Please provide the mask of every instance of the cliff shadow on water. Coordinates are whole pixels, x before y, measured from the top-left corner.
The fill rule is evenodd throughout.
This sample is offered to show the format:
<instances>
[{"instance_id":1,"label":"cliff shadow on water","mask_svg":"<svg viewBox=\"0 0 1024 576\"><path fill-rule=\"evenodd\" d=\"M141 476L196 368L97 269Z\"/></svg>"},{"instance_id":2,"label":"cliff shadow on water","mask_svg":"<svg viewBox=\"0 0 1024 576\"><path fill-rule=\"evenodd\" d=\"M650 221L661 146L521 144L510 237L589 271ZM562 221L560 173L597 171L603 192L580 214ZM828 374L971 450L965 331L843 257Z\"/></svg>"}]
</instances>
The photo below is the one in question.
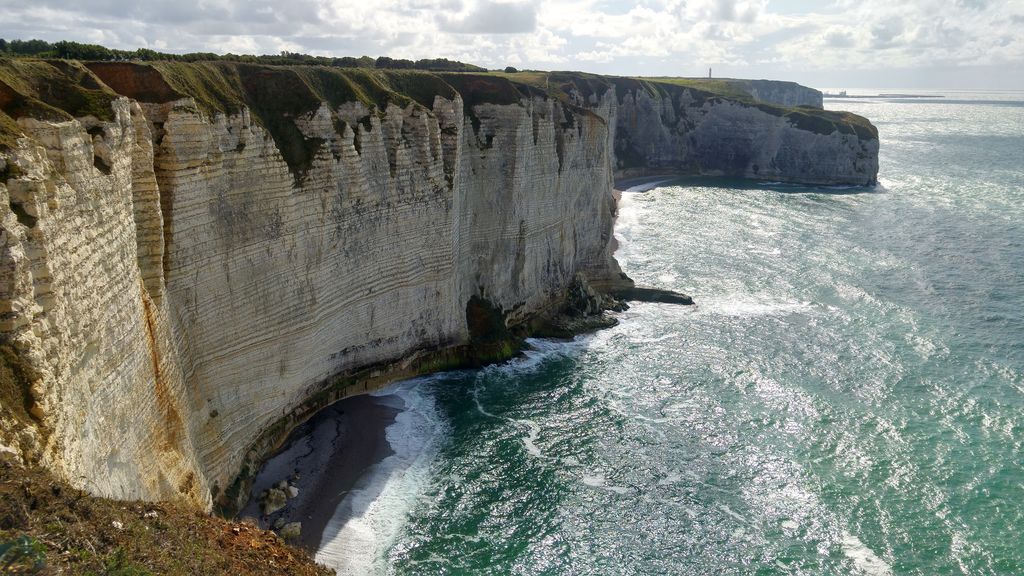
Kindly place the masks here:
<instances>
[{"instance_id":1,"label":"cliff shadow on water","mask_svg":"<svg viewBox=\"0 0 1024 576\"><path fill-rule=\"evenodd\" d=\"M296 426L341 398L368 392L396 379L505 359L519 352L527 335L568 336L614 323L605 313L636 297L685 302L685 297L634 286L613 260L616 205L613 176L673 173L823 185L872 185L877 177L877 131L864 118L816 109L810 89L729 81L615 78L579 73L440 73L218 62L90 62L0 59L0 340L17 386L7 392L27 410L5 402L1 441L24 459L42 463L60 477L107 497L185 501L229 515L245 503L253 475Z\"/></svg>"}]
</instances>

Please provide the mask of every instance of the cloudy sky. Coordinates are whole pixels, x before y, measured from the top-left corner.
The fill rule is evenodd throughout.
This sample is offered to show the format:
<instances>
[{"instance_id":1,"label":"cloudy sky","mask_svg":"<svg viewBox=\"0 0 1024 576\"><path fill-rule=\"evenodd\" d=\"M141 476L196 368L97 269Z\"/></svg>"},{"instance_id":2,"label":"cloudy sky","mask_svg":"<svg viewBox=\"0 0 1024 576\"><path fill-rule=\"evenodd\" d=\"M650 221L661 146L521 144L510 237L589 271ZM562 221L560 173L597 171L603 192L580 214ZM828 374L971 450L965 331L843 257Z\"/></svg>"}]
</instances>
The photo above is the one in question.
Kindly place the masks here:
<instances>
[{"instance_id":1,"label":"cloudy sky","mask_svg":"<svg viewBox=\"0 0 1024 576\"><path fill-rule=\"evenodd\" d=\"M402 58L446 57L486 66L589 71L612 74L701 76L712 66L716 76L790 79L821 88L957 88L1024 89L1024 0L643 0L636 2L613 0L73 0L0 0L0 38L70 39L120 48L146 47L171 52L207 51L245 53L277 53L284 50L323 55L385 55Z\"/></svg>"}]
</instances>

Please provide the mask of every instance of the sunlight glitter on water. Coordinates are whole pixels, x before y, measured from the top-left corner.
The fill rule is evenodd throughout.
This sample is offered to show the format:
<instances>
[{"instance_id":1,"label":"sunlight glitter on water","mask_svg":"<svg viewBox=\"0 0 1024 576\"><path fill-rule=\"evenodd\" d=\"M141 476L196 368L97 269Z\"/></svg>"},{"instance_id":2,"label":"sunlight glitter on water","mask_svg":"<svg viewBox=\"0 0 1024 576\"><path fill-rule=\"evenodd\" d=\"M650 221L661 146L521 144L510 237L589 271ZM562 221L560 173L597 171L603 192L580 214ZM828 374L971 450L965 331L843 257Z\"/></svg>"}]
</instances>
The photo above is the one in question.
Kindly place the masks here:
<instances>
[{"instance_id":1,"label":"sunlight glitter on water","mask_svg":"<svg viewBox=\"0 0 1024 576\"><path fill-rule=\"evenodd\" d=\"M568 344L534 342L542 349L517 362L451 377L430 390L450 433L388 554L390 573L595 574L914 574L1024 574L1024 553L1015 534L1024 516L1024 263L1024 108L942 103L854 102L851 106L875 120L882 132L882 185L872 190L837 190L700 181L664 182L648 191L625 193L617 226L620 263L638 282L691 293L696 307L638 304L620 315L620 325Z\"/></svg>"}]
</instances>

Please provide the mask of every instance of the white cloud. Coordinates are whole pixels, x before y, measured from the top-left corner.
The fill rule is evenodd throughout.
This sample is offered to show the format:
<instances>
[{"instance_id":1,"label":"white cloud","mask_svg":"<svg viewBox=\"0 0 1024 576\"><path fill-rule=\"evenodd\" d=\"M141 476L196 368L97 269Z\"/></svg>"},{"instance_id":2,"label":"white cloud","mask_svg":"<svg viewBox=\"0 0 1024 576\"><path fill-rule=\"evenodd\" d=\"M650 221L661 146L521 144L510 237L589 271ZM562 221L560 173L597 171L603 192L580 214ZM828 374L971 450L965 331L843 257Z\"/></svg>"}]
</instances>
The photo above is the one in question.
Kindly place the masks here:
<instances>
[{"instance_id":1,"label":"white cloud","mask_svg":"<svg viewBox=\"0 0 1024 576\"><path fill-rule=\"evenodd\" d=\"M275 53L284 50L326 55L387 55L400 58L447 57L499 68L511 63L520 67L588 69L619 74L703 74L709 65L728 74L765 77L809 77L871 71L880 77L890 71L996 66L1009 71L1003 80L1024 87L1024 0L835 0L820 2L788 0L783 11L767 0L399 0L192 0L141 2L134 0L0 0L0 38L72 39L123 48L148 47L176 52L199 51Z\"/></svg>"},{"instance_id":2,"label":"white cloud","mask_svg":"<svg viewBox=\"0 0 1024 576\"><path fill-rule=\"evenodd\" d=\"M464 14L454 16L443 14L438 16L437 22L442 31L466 34L510 34L530 32L534 31L536 27L536 7L530 2L493 2L489 0L481 0Z\"/></svg>"}]
</instances>

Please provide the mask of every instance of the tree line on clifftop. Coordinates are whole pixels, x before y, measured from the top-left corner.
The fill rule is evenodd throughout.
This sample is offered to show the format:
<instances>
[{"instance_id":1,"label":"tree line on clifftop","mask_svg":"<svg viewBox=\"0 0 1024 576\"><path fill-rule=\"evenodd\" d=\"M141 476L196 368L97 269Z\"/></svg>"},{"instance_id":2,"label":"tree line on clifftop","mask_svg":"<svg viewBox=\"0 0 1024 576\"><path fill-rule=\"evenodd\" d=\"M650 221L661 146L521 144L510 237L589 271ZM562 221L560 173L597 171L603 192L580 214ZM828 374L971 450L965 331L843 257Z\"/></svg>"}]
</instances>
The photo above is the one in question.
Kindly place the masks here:
<instances>
[{"instance_id":1,"label":"tree line on clifftop","mask_svg":"<svg viewBox=\"0 0 1024 576\"><path fill-rule=\"evenodd\" d=\"M165 53L143 48L129 51L109 48L99 45L67 41L49 42L37 39L25 40L7 40L0 38L0 57L4 56L72 59L94 61L177 61L182 62L221 61L276 65L316 65L333 67L379 69L410 69L434 71L485 72L485 68L444 58L412 60L398 59L382 56L375 59L368 56L356 57L327 57L284 51L277 55L241 55L229 53L223 55L207 52L180 54Z\"/></svg>"}]
</instances>

